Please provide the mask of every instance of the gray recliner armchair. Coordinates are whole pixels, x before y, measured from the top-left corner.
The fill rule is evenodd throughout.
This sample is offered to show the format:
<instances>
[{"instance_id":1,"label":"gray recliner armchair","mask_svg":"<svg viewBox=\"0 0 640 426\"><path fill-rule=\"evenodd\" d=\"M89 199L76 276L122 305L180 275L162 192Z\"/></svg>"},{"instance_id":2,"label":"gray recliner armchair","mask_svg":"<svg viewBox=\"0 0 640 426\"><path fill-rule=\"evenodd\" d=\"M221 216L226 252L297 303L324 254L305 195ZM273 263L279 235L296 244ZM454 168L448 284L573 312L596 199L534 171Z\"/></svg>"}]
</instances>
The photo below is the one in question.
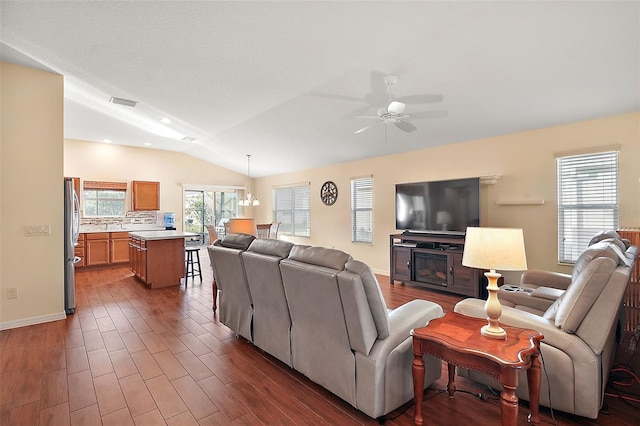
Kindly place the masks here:
<instances>
[{"instance_id":1,"label":"gray recliner armchair","mask_svg":"<svg viewBox=\"0 0 640 426\"><path fill-rule=\"evenodd\" d=\"M547 298L545 304L526 295L518 299L501 298L503 308L500 320L503 324L537 330L545 336L540 347L545 374L542 375L540 398L541 405L593 419L597 418L604 399L604 391L614 359L624 296L639 249L618 238L608 238L594 243L583 252L574 266L573 275L566 275L537 271L523 277L523 281L530 282L534 279L540 284L559 290L557 298ZM455 311L466 315L484 318L484 300L466 299L455 305ZM474 371L459 369L459 374L500 390L501 386L495 379ZM526 374L521 374L517 396L528 401Z\"/></svg>"}]
</instances>

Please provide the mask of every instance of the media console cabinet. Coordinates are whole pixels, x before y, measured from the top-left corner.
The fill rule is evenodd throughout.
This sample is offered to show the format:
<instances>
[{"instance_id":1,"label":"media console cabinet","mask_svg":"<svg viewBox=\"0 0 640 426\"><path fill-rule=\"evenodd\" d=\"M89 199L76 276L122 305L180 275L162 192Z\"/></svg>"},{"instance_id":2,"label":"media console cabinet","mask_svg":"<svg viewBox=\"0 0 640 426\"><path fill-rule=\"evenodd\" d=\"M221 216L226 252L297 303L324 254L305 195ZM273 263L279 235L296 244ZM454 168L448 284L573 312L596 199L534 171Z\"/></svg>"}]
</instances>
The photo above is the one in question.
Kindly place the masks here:
<instances>
[{"instance_id":1,"label":"media console cabinet","mask_svg":"<svg viewBox=\"0 0 640 426\"><path fill-rule=\"evenodd\" d=\"M393 284L397 281L427 288L479 298L484 298L487 284L483 270L462 266L462 260L464 249L464 236L442 235L411 233L406 232L401 234L390 234L390 283Z\"/></svg>"}]
</instances>

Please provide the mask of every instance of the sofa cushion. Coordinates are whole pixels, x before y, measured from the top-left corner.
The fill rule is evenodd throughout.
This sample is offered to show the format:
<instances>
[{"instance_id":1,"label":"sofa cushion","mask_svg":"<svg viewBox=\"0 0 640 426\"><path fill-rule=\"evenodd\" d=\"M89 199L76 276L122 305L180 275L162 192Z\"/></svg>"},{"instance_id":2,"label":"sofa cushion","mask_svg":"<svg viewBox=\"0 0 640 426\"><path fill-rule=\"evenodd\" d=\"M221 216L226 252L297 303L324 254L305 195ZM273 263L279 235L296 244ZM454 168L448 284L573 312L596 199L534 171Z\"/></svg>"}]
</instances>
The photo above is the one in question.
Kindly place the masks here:
<instances>
[{"instance_id":1,"label":"sofa cushion","mask_svg":"<svg viewBox=\"0 0 640 426\"><path fill-rule=\"evenodd\" d=\"M246 250L251 244L254 240L255 236L247 234L240 233L236 234L228 234L223 237L222 240L219 240L219 245L223 247L236 249L241 250Z\"/></svg>"},{"instance_id":2,"label":"sofa cushion","mask_svg":"<svg viewBox=\"0 0 640 426\"><path fill-rule=\"evenodd\" d=\"M608 282L611 275L617 268L617 262L608 257L599 257L592 260L580 274L572 283L566 291L548 310L555 309L555 325L564 331L570 333L575 333L584 318L600 295Z\"/></svg>"},{"instance_id":3,"label":"sofa cushion","mask_svg":"<svg viewBox=\"0 0 640 426\"><path fill-rule=\"evenodd\" d=\"M309 264L321 266L337 270L343 270L346 263L352 258L349 254L340 250L321 247L295 245L291 250L289 254L289 259Z\"/></svg>"},{"instance_id":4,"label":"sofa cushion","mask_svg":"<svg viewBox=\"0 0 640 426\"><path fill-rule=\"evenodd\" d=\"M388 311L378 282L373 271L367 265L360 261L356 260L351 260L345 265L345 269L360 276L365 292L368 304L377 330L378 339L385 339L390 335L388 319Z\"/></svg>"},{"instance_id":5,"label":"sofa cushion","mask_svg":"<svg viewBox=\"0 0 640 426\"><path fill-rule=\"evenodd\" d=\"M283 240L267 239L255 239L251 244L247 250L247 251L267 255L283 258L288 256L294 244Z\"/></svg>"}]
</instances>

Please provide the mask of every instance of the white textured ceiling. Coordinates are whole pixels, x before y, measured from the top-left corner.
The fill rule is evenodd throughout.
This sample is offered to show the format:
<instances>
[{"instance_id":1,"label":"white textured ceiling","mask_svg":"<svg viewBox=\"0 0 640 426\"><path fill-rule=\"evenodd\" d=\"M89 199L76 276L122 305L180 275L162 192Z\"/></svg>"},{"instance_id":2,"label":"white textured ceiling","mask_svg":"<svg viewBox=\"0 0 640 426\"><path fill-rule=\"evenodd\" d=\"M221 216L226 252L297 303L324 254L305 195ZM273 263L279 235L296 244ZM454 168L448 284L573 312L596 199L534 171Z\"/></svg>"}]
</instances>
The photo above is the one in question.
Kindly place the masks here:
<instances>
[{"instance_id":1,"label":"white textured ceiling","mask_svg":"<svg viewBox=\"0 0 640 426\"><path fill-rule=\"evenodd\" d=\"M0 1L0 57L5 61L46 67L65 76L65 137L93 141L109 139L115 143L179 151L245 174L247 154L252 154L251 175L262 176L447 144L640 110L640 3L636 1L567 2L305 1L214 1L128 2ZM422 94L443 94L444 101L406 107L408 111L449 111L446 117L412 121L418 129L408 134L390 125L386 137L383 124L356 135L354 131L374 122L357 116L374 114L387 104L383 77L391 72L400 78L392 90L394 97ZM108 103L111 95L140 102L134 109ZM191 143L177 140L185 135L197 138ZM165 126L158 118L169 117L173 122Z\"/></svg>"}]
</instances>

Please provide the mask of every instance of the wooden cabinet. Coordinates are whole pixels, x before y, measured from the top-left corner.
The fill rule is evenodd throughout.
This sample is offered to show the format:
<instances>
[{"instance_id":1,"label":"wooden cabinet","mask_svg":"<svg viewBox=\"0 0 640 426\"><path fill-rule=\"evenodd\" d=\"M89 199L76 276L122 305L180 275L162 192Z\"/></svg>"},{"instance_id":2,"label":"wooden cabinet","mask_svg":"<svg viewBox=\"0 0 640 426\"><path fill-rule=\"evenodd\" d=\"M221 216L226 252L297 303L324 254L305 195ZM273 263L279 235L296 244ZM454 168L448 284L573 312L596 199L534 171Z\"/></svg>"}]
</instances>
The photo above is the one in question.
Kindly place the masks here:
<instances>
[{"instance_id":1,"label":"wooden cabinet","mask_svg":"<svg viewBox=\"0 0 640 426\"><path fill-rule=\"evenodd\" d=\"M160 288L168 286L180 285L180 281L184 276L185 272L184 249L184 238L147 240L141 238L137 238L132 236L129 241L130 253L130 268L136 278L151 288Z\"/></svg>"},{"instance_id":2,"label":"wooden cabinet","mask_svg":"<svg viewBox=\"0 0 640 426\"><path fill-rule=\"evenodd\" d=\"M129 250L130 254L129 259L130 270L133 272L135 277L144 282L146 282L147 260L146 252L147 248L147 244L145 240L133 237L130 237L129 242Z\"/></svg>"},{"instance_id":3,"label":"wooden cabinet","mask_svg":"<svg viewBox=\"0 0 640 426\"><path fill-rule=\"evenodd\" d=\"M132 181L132 210L138 211L159 210L160 208L160 182L142 181Z\"/></svg>"},{"instance_id":4,"label":"wooden cabinet","mask_svg":"<svg viewBox=\"0 0 640 426\"><path fill-rule=\"evenodd\" d=\"M114 264L117 263L125 263L129 261L129 237L128 232L115 232L110 234L110 263Z\"/></svg>"},{"instance_id":5,"label":"wooden cabinet","mask_svg":"<svg viewBox=\"0 0 640 426\"><path fill-rule=\"evenodd\" d=\"M75 249L75 255L83 259L75 267L101 267L118 266L129 261L130 253L128 232L100 232L98 233L87 233L80 234L78 244Z\"/></svg>"},{"instance_id":6,"label":"wooden cabinet","mask_svg":"<svg viewBox=\"0 0 640 426\"><path fill-rule=\"evenodd\" d=\"M106 265L110 263L109 248L109 232L103 233L90 233L86 234L86 266Z\"/></svg>"},{"instance_id":7,"label":"wooden cabinet","mask_svg":"<svg viewBox=\"0 0 640 426\"><path fill-rule=\"evenodd\" d=\"M411 281L411 248L407 247L398 246L394 246L391 250L391 259L393 274L394 279L403 282L407 282Z\"/></svg>"},{"instance_id":8,"label":"wooden cabinet","mask_svg":"<svg viewBox=\"0 0 640 426\"><path fill-rule=\"evenodd\" d=\"M397 281L427 288L479 298L485 296L486 280L483 275L484 271L463 266L462 261L464 249L464 237L443 235L438 236L406 233L390 235L390 281L392 285Z\"/></svg>"}]
</instances>

